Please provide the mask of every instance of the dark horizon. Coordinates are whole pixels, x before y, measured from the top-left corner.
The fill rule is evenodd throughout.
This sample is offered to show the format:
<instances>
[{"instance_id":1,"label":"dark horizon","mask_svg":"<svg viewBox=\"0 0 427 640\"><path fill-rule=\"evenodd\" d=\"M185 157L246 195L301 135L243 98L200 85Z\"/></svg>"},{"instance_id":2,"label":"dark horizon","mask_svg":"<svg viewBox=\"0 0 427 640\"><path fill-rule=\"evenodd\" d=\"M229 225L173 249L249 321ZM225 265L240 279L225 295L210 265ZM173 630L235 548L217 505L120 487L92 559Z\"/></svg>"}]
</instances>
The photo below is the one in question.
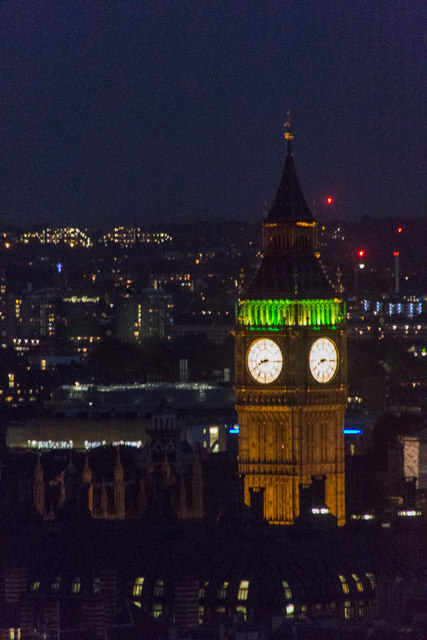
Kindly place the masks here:
<instances>
[{"instance_id":1,"label":"dark horizon","mask_svg":"<svg viewBox=\"0 0 427 640\"><path fill-rule=\"evenodd\" d=\"M28 0L19 3L5 2L0 9L5 60L3 74L3 145L6 160L2 178L2 226L44 224L102 227L126 224L149 226L163 221L167 224L203 219L260 222L265 203L273 203L286 156L282 128L288 107L293 113L295 165L308 206L321 203L326 195L334 196L333 216L353 221L367 214L373 217L418 218L424 215L422 69L422 4L379 0L373 4L336 1L328 3L270 0L260 7L243 1L178 3L167 0L150 5L130 0L119 2L59 2L41 8Z\"/></svg>"}]
</instances>

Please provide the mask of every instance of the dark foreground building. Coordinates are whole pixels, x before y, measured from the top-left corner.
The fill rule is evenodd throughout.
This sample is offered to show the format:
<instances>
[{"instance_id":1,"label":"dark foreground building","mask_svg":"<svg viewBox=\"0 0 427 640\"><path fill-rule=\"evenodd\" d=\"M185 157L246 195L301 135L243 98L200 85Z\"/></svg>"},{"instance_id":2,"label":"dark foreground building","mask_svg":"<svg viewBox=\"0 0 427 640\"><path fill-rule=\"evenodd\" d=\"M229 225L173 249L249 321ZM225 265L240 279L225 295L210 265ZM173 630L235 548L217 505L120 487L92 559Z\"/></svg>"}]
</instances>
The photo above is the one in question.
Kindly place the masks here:
<instances>
[{"instance_id":1,"label":"dark foreground building","mask_svg":"<svg viewBox=\"0 0 427 640\"><path fill-rule=\"evenodd\" d=\"M245 510L209 523L156 519L128 521L94 521L85 513L65 513L62 520L43 522L35 518L3 527L1 539L1 638L91 639L224 638L244 639L281 638L289 640L315 638L400 638L425 639L427 627L425 582L427 565L425 526L353 531L336 527L331 516L315 516L291 528L273 527L255 519ZM363 635L376 617L390 622L406 622L407 635Z\"/></svg>"}]
</instances>

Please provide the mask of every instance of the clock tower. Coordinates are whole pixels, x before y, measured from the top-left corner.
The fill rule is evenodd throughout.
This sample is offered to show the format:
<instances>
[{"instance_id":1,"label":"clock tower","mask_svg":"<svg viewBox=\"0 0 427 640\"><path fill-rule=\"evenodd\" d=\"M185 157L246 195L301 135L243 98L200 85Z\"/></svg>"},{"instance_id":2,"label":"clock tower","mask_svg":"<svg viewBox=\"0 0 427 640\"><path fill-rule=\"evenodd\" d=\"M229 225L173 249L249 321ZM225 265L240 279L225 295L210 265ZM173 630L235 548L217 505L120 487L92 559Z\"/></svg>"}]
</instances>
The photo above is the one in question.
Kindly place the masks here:
<instances>
[{"instance_id":1,"label":"clock tower","mask_svg":"<svg viewBox=\"0 0 427 640\"><path fill-rule=\"evenodd\" d=\"M235 332L235 385L236 407L240 426L239 441L239 473L244 479L245 504L254 504L271 524L292 524L299 515L299 486L312 483L313 476L325 478L325 502L337 519L338 525L345 524L344 465L344 415L347 397L347 370L345 308L339 292L328 279L320 261L317 245L317 224L302 194L294 164L291 133L286 130L287 154L282 178L273 204L263 223L263 258L254 279L239 301Z\"/></svg>"}]
</instances>

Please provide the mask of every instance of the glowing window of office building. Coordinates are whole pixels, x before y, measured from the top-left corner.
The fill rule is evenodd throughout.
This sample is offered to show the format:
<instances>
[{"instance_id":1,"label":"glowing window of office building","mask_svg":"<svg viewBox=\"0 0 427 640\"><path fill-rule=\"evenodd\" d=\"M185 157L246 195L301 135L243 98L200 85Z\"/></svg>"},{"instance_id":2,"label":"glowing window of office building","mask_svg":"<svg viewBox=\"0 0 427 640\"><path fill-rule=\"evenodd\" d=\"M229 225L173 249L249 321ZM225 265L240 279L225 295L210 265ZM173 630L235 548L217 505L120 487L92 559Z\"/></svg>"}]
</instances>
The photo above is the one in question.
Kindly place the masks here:
<instances>
[{"instance_id":1,"label":"glowing window of office building","mask_svg":"<svg viewBox=\"0 0 427 640\"><path fill-rule=\"evenodd\" d=\"M144 577L137 577L134 584L133 589L133 596L139 597L142 595L142 591L144 583Z\"/></svg>"},{"instance_id":2,"label":"glowing window of office building","mask_svg":"<svg viewBox=\"0 0 427 640\"><path fill-rule=\"evenodd\" d=\"M51 591L54 593L58 593L60 589L61 580L60 576L57 576L54 580L51 585Z\"/></svg>"},{"instance_id":3,"label":"glowing window of office building","mask_svg":"<svg viewBox=\"0 0 427 640\"><path fill-rule=\"evenodd\" d=\"M288 582L283 580L282 583L282 584L285 594L286 599L289 600L292 598L292 592L290 586Z\"/></svg>"},{"instance_id":4,"label":"glowing window of office building","mask_svg":"<svg viewBox=\"0 0 427 640\"><path fill-rule=\"evenodd\" d=\"M154 588L154 596L157 597L161 597L163 596L164 588L164 581L161 579L157 579L159 580L156 580Z\"/></svg>"},{"instance_id":5,"label":"glowing window of office building","mask_svg":"<svg viewBox=\"0 0 427 640\"><path fill-rule=\"evenodd\" d=\"M346 579L344 575L340 574L339 577L341 583L342 589L344 594L348 594L350 593L349 586Z\"/></svg>"},{"instance_id":6,"label":"glowing window of office building","mask_svg":"<svg viewBox=\"0 0 427 640\"><path fill-rule=\"evenodd\" d=\"M365 572L365 576L367 577L370 582L372 590L375 590L376 586L376 582L374 573L370 572Z\"/></svg>"},{"instance_id":7,"label":"glowing window of office building","mask_svg":"<svg viewBox=\"0 0 427 640\"><path fill-rule=\"evenodd\" d=\"M363 584L357 574L353 573L352 576L352 577L356 584L357 589L359 592L363 592L364 590Z\"/></svg>"},{"instance_id":8,"label":"glowing window of office building","mask_svg":"<svg viewBox=\"0 0 427 640\"><path fill-rule=\"evenodd\" d=\"M225 581L224 581L218 589L217 598L220 599L224 600L226 598L228 586L229 586L229 582Z\"/></svg>"},{"instance_id":9,"label":"glowing window of office building","mask_svg":"<svg viewBox=\"0 0 427 640\"><path fill-rule=\"evenodd\" d=\"M81 586L81 582L79 577L75 577L72 582L71 589L71 593L76 595L80 593Z\"/></svg>"},{"instance_id":10,"label":"glowing window of office building","mask_svg":"<svg viewBox=\"0 0 427 640\"><path fill-rule=\"evenodd\" d=\"M238 600L245 601L248 599L249 583L249 581L245 580L241 580L240 583L238 593Z\"/></svg>"}]
</instances>

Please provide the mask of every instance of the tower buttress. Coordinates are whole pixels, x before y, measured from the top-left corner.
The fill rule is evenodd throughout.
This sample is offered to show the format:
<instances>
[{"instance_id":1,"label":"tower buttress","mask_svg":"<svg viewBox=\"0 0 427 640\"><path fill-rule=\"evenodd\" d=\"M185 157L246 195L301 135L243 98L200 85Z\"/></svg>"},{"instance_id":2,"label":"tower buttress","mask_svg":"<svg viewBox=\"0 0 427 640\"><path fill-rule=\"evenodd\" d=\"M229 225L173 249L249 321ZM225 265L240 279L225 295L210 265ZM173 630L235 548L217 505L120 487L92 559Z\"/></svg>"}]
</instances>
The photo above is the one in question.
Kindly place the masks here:
<instances>
[{"instance_id":1,"label":"tower buttress","mask_svg":"<svg viewBox=\"0 0 427 640\"><path fill-rule=\"evenodd\" d=\"M183 472L180 477L179 484L179 508L178 515L179 519L187 519L187 494L185 486L184 477Z\"/></svg>"},{"instance_id":2,"label":"tower buttress","mask_svg":"<svg viewBox=\"0 0 427 640\"><path fill-rule=\"evenodd\" d=\"M91 513L93 512L93 486L92 477L93 479L92 471L89 465L89 461L88 452L86 452L85 457L85 465L83 469L82 476L82 482L88 486L88 508Z\"/></svg>"},{"instance_id":3,"label":"tower buttress","mask_svg":"<svg viewBox=\"0 0 427 640\"><path fill-rule=\"evenodd\" d=\"M103 478L101 491L100 508L100 513L99 517L102 519L107 519L109 516L108 503L108 499L107 492L104 479Z\"/></svg>"},{"instance_id":4,"label":"tower buttress","mask_svg":"<svg viewBox=\"0 0 427 640\"><path fill-rule=\"evenodd\" d=\"M115 517L118 519L125 519L125 495L124 472L120 457L120 450L117 446L117 455L116 462L114 470L114 503Z\"/></svg>"},{"instance_id":5,"label":"tower buttress","mask_svg":"<svg viewBox=\"0 0 427 640\"><path fill-rule=\"evenodd\" d=\"M34 503L36 510L39 514L44 515L45 511L45 491L44 476L43 469L41 465L41 457L37 455L37 462L36 466L34 470L34 484L33 489Z\"/></svg>"},{"instance_id":6,"label":"tower buttress","mask_svg":"<svg viewBox=\"0 0 427 640\"><path fill-rule=\"evenodd\" d=\"M192 496L193 500L192 507L192 513L193 517L199 519L203 518L203 481L201 460L200 456L200 452L197 448L195 452L195 457L193 465L192 488Z\"/></svg>"}]
</instances>

